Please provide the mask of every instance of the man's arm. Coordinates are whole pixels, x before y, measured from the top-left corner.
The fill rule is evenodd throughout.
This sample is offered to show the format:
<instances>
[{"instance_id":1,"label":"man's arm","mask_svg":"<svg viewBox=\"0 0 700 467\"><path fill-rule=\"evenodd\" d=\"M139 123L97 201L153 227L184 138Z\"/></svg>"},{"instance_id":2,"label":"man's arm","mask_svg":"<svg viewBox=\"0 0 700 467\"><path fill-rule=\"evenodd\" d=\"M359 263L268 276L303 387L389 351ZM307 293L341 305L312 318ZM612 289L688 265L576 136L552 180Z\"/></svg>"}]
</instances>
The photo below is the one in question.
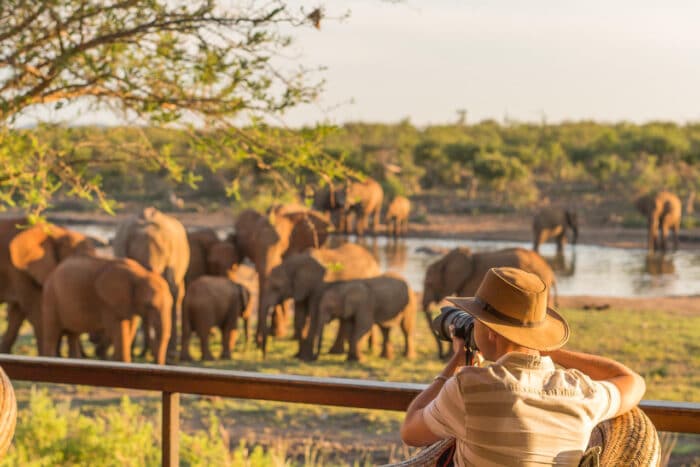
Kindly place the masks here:
<instances>
[{"instance_id":1,"label":"man's arm","mask_svg":"<svg viewBox=\"0 0 700 467\"><path fill-rule=\"evenodd\" d=\"M457 338L453 338L453 355L441 373L442 378L437 378L411 402L407 410L405 418L401 428L401 438L407 445L414 446L423 446L428 445L440 440L442 438L431 431L425 421L423 415L423 409L432 401L436 398L445 382L447 378L452 377L460 366L464 365L465 359L464 340Z\"/></svg>"},{"instance_id":2,"label":"man's arm","mask_svg":"<svg viewBox=\"0 0 700 467\"><path fill-rule=\"evenodd\" d=\"M580 370L594 380L610 382L617 387L620 393L620 406L615 416L623 414L635 407L643 397L646 389L644 379L638 374L624 365L611 359L589 354L560 349L552 352L543 352L542 355L549 355L554 362L564 367Z\"/></svg>"}]
</instances>

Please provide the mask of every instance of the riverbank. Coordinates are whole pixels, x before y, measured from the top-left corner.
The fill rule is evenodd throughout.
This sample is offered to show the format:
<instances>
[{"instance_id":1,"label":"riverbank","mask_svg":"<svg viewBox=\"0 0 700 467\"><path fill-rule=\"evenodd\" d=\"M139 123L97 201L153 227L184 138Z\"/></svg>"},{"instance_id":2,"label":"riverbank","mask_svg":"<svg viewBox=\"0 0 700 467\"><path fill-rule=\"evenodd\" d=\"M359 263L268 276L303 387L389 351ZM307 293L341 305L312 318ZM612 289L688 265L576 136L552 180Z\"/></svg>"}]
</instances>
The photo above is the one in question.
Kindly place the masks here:
<instances>
[{"instance_id":1,"label":"riverbank","mask_svg":"<svg viewBox=\"0 0 700 467\"><path fill-rule=\"evenodd\" d=\"M409 223L408 237L441 238L483 240L494 240L528 242L532 242L531 216L527 214L509 213L503 214L452 215L427 215L419 222ZM623 248L646 248L646 229L641 227L626 227L620 224L589 224L582 222L579 233L578 243L601 246ZM210 212L169 212L188 227L209 227L217 229L232 228L236 215L230 210L219 210ZM123 212L112 216L103 212L84 212L63 211L48 213L48 219L60 225L83 224L94 224L113 225L128 217L129 213ZM681 229L680 240L682 249L700 250L700 228ZM384 233L386 227L382 224L378 232Z\"/></svg>"}]
</instances>

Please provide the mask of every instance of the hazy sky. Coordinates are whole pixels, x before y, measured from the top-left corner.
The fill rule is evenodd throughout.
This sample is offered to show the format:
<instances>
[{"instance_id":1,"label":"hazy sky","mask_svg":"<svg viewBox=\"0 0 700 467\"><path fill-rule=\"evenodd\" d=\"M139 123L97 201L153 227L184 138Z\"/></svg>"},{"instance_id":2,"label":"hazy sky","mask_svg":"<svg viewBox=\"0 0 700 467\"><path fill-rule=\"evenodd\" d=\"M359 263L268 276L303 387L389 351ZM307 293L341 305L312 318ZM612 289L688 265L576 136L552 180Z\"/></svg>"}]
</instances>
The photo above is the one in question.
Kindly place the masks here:
<instances>
[{"instance_id":1,"label":"hazy sky","mask_svg":"<svg viewBox=\"0 0 700 467\"><path fill-rule=\"evenodd\" d=\"M343 22L324 21L321 30L299 33L296 47L303 51L306 63L326 65L327 90L320 105L291 112L287 119L293 125L326 118L337 124L347 120L396 121L407 116L416 124L453 122L458 108L467 108L470 122L486 118L539 121L544 113L548 121L579 119L647 121L651 119L700 120L700 1L670 1L462 0L409 0L399 4L377 0L359 0L326 2L326 11L332 15L351 9L351 16ZM334 108L352 99L354 103Z\"/></svg>"},{"instance_id":2,"label":"hazy sky","mask_svg":"<svg viewBox=\"0 0 700 467\"><path fill-rule=\"evenodd\" d=\"M379 0L319 0L314 4L298 1L307 11L321 3L329 16L340 16L349 10L351 16L343 21L323 20L320 31L310 28L295 29L294 56L308 66L325 66L326 91L318 103L289 112L284 121L293 126L325 120L335 123L354 121L394 122L407 117L416 124L455 122L457 109L467 109L469 122L487 118L538 121L544 116L551 122L567 119L628 120L640 122L655 119L683 121L700 119L700 1L585 0L407 0L398 3ZM109 123L110 119L102 115L83 115L74 122Z\"/></svg>"}]
</instances>

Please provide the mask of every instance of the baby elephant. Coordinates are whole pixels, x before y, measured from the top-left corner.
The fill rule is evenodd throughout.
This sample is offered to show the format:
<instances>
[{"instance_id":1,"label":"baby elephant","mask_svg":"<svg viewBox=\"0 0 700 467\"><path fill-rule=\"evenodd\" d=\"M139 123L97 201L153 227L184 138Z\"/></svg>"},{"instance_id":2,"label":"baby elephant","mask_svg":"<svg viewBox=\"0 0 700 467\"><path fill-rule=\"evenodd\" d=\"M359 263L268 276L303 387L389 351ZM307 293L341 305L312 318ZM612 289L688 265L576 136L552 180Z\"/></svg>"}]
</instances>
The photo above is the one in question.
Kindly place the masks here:
<instances>
[{"instance_id":1,"label":"baby elephant","mask_svg":"<svg viewBox=\"0 0 700 467\"><path fill-rule=\"evenodd\" d=\"M392 359L393 351L389 336L390 329L399 323L405 338L404 355L408 358L415 357L414 340L416 306L413 292L405 280L399 276L391 273L374 278L340 281L329 284L321 294L317 308L312 316L312 329L316 329L314 337L317 341L317 357L320 352L324 324L333 319L338 318L350 324L348 360L360 360L359 343L368 336L373 324L377 324L382 331L383 336L382 357Z\"/></svg>"},{"instance_id":2,"label":"baby elephant","mask_svg":"<svg viewBox=\"0 0 700 467\"><path fill-rule=\"evenodd\" d=\"M200 340L203 361L213 359L209 346L209 335L212 328L217 326L221 331L223 348L221 358L229 359L237 337L239 317L243 319L244 325L245 340L248 341L248 322L252 309L249 305L250 299L250 292L246 287L225 277L213 276L201 276L190 284L187 289L183 305L183 327L181 345L181 361L191 360L189 349L189 343L192 332L196 332Z\"/></svg>"}]
</instances>

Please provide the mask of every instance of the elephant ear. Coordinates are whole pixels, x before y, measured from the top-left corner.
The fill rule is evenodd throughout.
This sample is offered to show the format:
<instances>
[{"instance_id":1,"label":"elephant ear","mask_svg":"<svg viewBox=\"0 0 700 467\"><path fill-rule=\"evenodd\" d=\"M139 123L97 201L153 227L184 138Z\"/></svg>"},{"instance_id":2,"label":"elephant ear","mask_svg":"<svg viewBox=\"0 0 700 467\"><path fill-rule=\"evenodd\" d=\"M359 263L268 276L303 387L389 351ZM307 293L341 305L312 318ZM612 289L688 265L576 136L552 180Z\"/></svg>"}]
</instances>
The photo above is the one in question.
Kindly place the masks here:
<instances>
[{"instance_id":1,"label":"elephant ear","mask_svg":"<svg viewBox=\"0 0 700 467\"><path fill-rule=\"evenodd\" d=\"M134 285L132 280L133 274L125 263L120 261L115 261L102 270L95 280L95 289L99 297L107 304L120 316L124 319L131 315L130 311L133 307L134 301Z\"/></svg>"},{"instance_id":2,"label":"elephant ear","mask_svg":"<svg viewBox=\"0 0 700 467\"><path fill-rule=\"evenodd\" d=\"M52 271L58 266L57 246L55 240L49 235L50 229L55 227L43 225L44 226L35 226L23 231L15 236L11 241L9 247L9 251L12 264L18 269L28 273L38 284L43 284Z\"/></svg>"},{"instance_id":3,"label":"elephant ear","mask_svg":"<svg viewBox=\"0 0 700 467\"><path fill-rule=\"evenodd\" d=\"M87 237L79 233L63 229L63 232L57 232L51 237L55 240L57 260L61 261L72 255L81 253L90 254L94 253L95 249L91 240Z\"/></svg>"},{"instance_id":4,"label":"elephant ear","mask_svg":"<svg viewBox=\"0 0 700 467\"><path fill-rule=\"evenodd\" d=\"M304 255L300 255L289 263L293 268L287 272L291 278L293 297L295 301L302 301L310 297L314 289L323 281L326 270L315 258Z\"/></svg>"}]
</instances>

